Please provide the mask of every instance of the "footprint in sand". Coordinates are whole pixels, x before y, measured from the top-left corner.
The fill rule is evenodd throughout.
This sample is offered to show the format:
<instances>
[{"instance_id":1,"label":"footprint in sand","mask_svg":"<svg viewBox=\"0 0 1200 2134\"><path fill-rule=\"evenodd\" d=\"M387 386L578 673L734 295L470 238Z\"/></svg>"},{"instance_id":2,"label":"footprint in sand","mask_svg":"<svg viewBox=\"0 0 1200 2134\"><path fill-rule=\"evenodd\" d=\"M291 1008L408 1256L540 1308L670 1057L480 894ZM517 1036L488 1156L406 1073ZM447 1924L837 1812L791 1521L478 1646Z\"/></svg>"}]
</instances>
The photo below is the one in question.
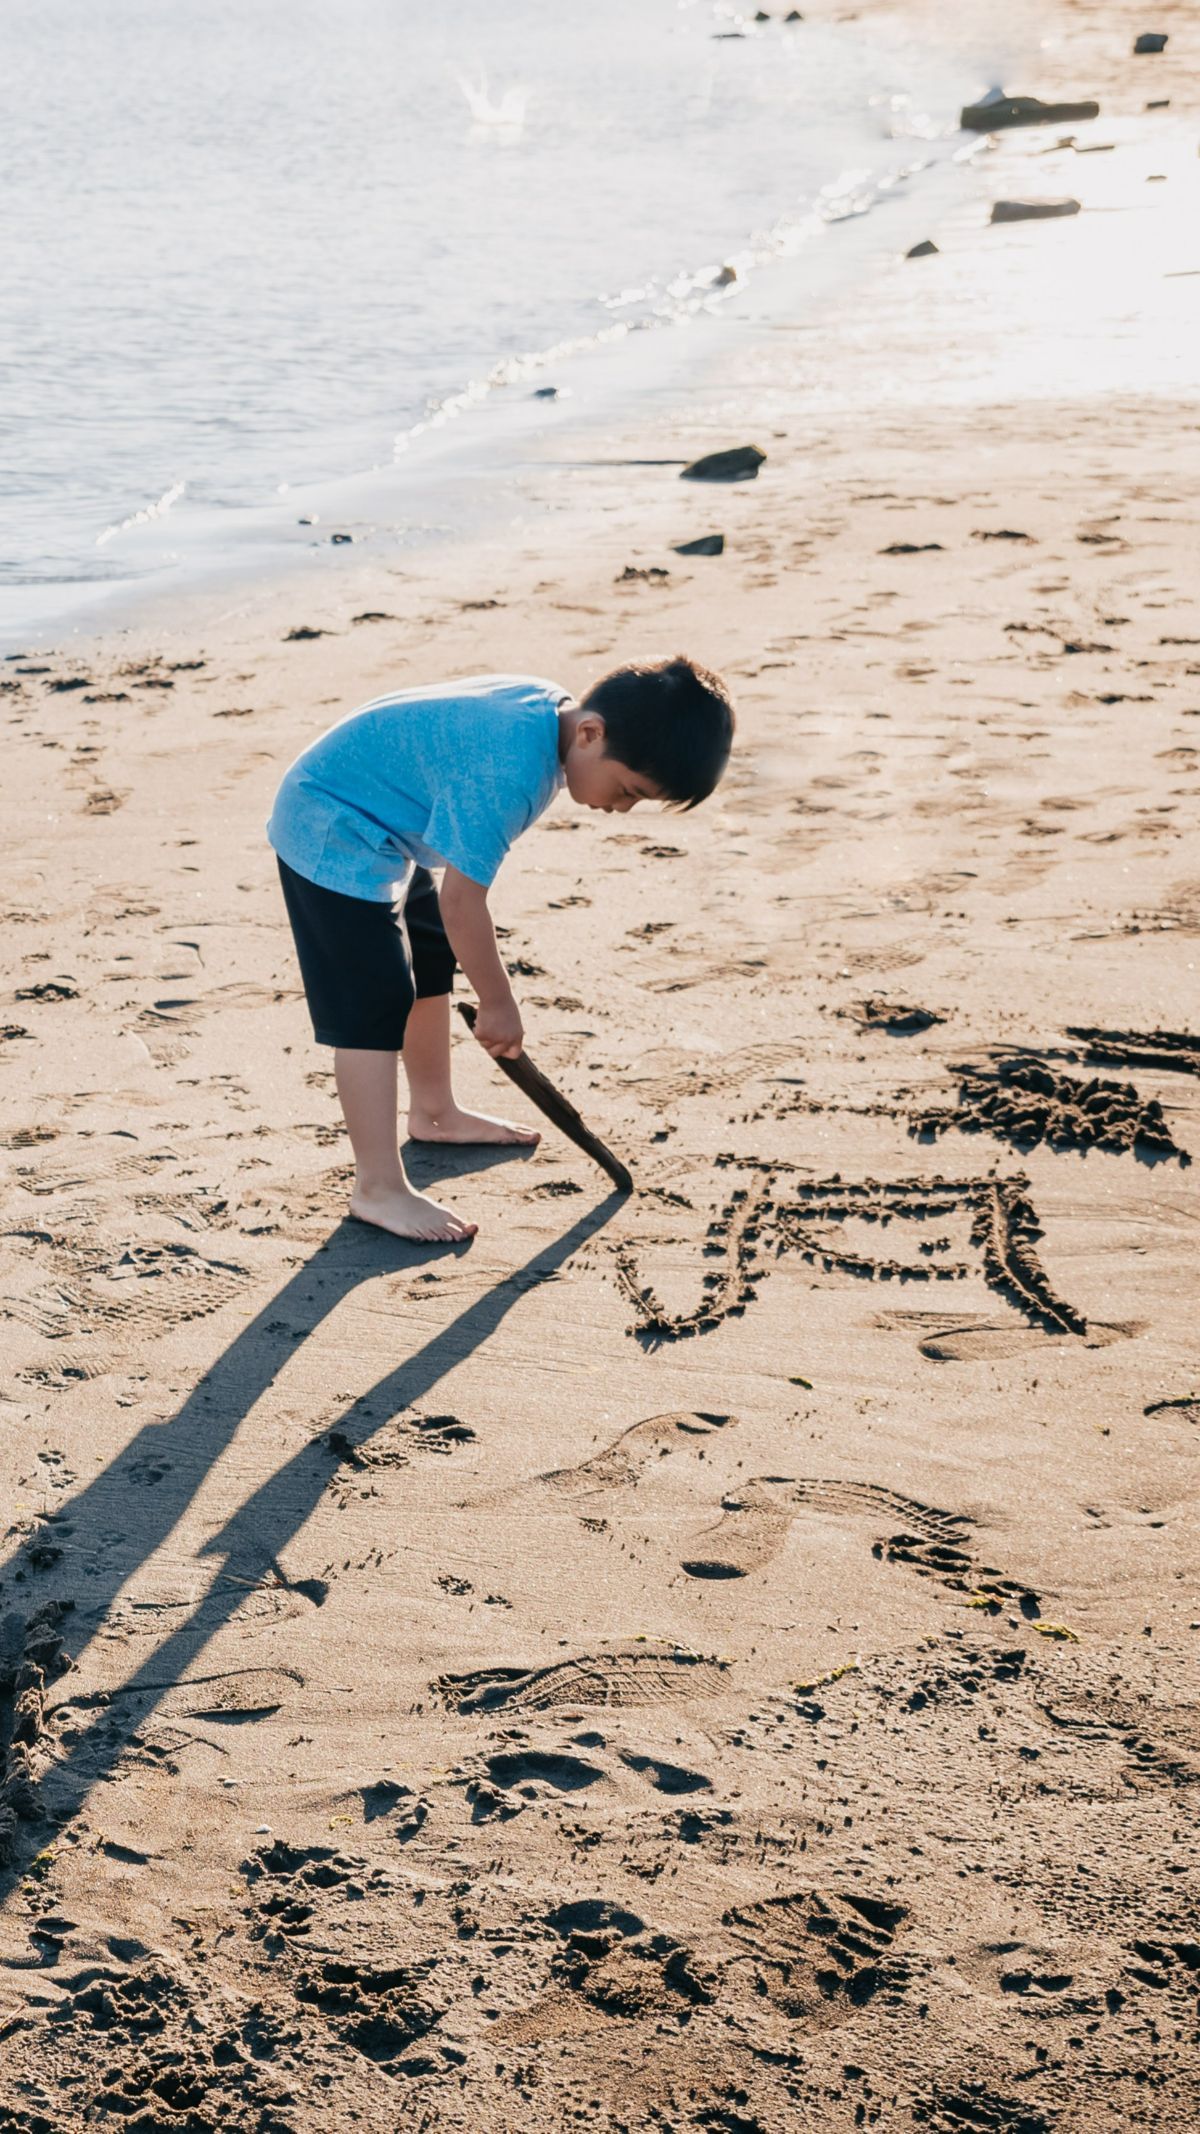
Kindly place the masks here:
<instances>
[{"instance_id":1,"label":"footprint in sand","mask_svg":"<svg viewBox=\"0 0 1200 2134\"><path fill-rule=\"evenodd\" d=\"M638 1102L657 1112L684 1097L718 1094L728 1090L743 1091L754 1078L795 1063L795 1046L780 1042L766 1041L697 1062L695 1054L675 1047L646 1055L643 1065L651 1071L628 1084Z\"/></svg>"},{"instance_id":2,"label":"footprint in sand","mask_svg":"<svg viewBox=\"0 0 1200 2134\"><path fill-rule=\"evenodd\" d=\"M158 1710L163 1717L186 1717L215 1724L236 1725L256 1722L272 1716L293 1700L297 1689L303 1687L304 1677L293 1667L258 1668L248 1667L189 1678L158 1696Z\"/></svg>"},{"instance_id":3,"label":"footprint in sand","mask_svg":"<svg viewBox=\"0 0 1200 2134\"><path fill-rule=\"evenodd\" d=\"M36 1243L52 1247L52 1279L22 1291L8 1291L0 1296L0 1316L18 1320L50 1340L67 1337L86 1329L89 1334L109 1336L115 1344L144 1335L156 1336L198 1317L207 1316L242 1294L251 1280L250 1270L232 1263L207 1258L189 1244L131 1245L122 1253L101 1248L73 1249L69 1241L40 1232ZM115 1349L94 1359L105 1369L112 1369ZM54 1262L64 1270L60 1275L53 1271Z\"/></svg>"},{"instance_id":4,"label":"footprint in sand","mask_svg":"<svg viewBox=\"0 0 1200 2134\"><path fill-rule=\"evenodd\" d=\"M104 1182L162 1175L161 1166L178 1163L180 1159L174 1151L84 1156L79 1161L53 1168L31 1163L15 1166L12 1175L21 1190L41 1199L80 1186L92 1186ZM82 1218L85 1213L82 1203L78 1214Z\"/></svg>"},{"instance_id":5,"label":"footprint in sand","mask_svg":"<svg viewBox=\"0 0 1200 2134\"><path fill-rule=\"evenodd\" d=\"M20 1824L37 1821L40 1809L34 1757L47 1726L46 1689L73 1665L59 1630L74 1604L52 1599L26 1616L10 1611L0 1621L0 1867L8 1864L20 1852Z\"/></svg>"},{"instance_id":6,"label":"footprint in sand","mask_svg":"<svg viewBox=\"0 0 1200 2134\"><path fill-rule=\"evenodd\" d=\"M1019 2100L1001 2095L979 2081L969 2081L959 2090L936 2089L917 2102L917 2123L931 2134L959 2134L962 2129L971 2129L973 2134L1051 2134L1051 2121L1025 2099Z\"/></svg>"},{"instance_id":7,"label":"footprint in sand","mask_svg":"<svg viewBox=\"0 0 1200 2134\"><path fill-rule=\"evenodd\" d=\"M479 1767L465 1770L455 1782L462 1784L475 1823L494 1819L509 1820L527 1804L585 1791L597 1785L612 1785L612 1776L602 1766L583 1757L554 1748L529 1747L485 1754ZM712 1781L706 1774L622 1747L616 1752L620 1762L658 1793L673 1796L712 1791ZM577 1738L586 1744L604 1746L604 1737L594 1732Z\"/></svg>"},{"instance_id":8,"label":"footprint in sand","mask_svg":"<svg viewBox=\"0 0 1200 2134\"><path fill-rule=\"evenodd\" d=\"M967 1515L950 1513L874 1484L833 1479L763 1476L752 1478L743 1489L724 1498L721 1518L697 1537L698 1549L681 1562L687 1576L705 1581L741 1578L763 1567L778 1554L796 1517L807 1508L846 1517L869 1516L875 1524L897 1525L899 1530L873 1542L871 1551L879 1560L902 1563L954 1591L977 1593L1016 1603L1025 1615L1037 1616L1040 1602L1031 1589L977 1560L969 1547L972 1522Z\"/></svg>"},{"instance_id":9,"label":"footprint in sand","mask_svg":"<svg viewBox=\"0 0 1200 2134\"><path fill-rule=\"evenodd\" d=\"M1170 1791L1195 1785L1200 1777L1200 1726L1194 1706L1149 1705L1131 1695L1123 1697L1108 1690L1098 1696L1070 1682L1040 1702L1041 1714L1051 1727L1082 1751L1089 1745L1122 1752L1127 1761L1126 1783L1145 1789L1160 1787Z\"/></svg>"},{"instance_id":10,"label":"footprint in sand","mask_svg":"<svg viewBox=\"0 0 1200 2134\"><path fill-rule=\"evenodd\" d=\"M191 1041L207 1017L231 1010L257 1011L293 997L293 992L262 986L251 981L236 981L213 989L201 996L164 995L141 1009L129 1030L146 1044L153 1058L161 1064L173 1064L187 1056Z\"/></svg>"},{"instance_id":11,"label":"footprint in sand","mask_svg":"<svg viewBox=\"0 0 1200 2134\"><path fill-rule=\"evenodd\" d=\"M993 1361L1022 1354L1031 1349L1062 1343L1062 1335L1042 1327L1020 1325L969 1313L956 1314L901 1309L874 1314L871 1324L915 1333L919 1352L931 1361ZM1144 1329L1145 1321L1101 1322L1090 1320L1081 1344L1089 1350L1132 1337Z\"/></svg>"},{"instance_id":12,"label":"footprint in sand","mask_svg":"<svg viewBox=\"0 0 1200 2134\"><path fill-rule=\"evenodd\" d=\"M867 1511L903 1521L910 1537L926 1549L942 1549L946 1571L967 1571L970 1560L961 1547L970 1523L965 1517L945 1513L873 1484L766 1475L752 1478L743 1489L724 1498L721 1517L697 1536L699 1544L712 1537L713 1553L696 1554L683 1560L682 1568L689 1576L701 1579L734 1579L763 1567L778 1554L796 1517L806 1508L850 1515Z\"/></svg>"},{"instance_id":13,"label":"footprint in sand","mask_svg":"<svg viewBox=\"0 0 1200 2134\"><path fill-rule=\"evenodd\" d=\"M638 1706L716 1696L722 1692L725 1663L683 1650L653 1651L634 1644L598 1653L586 1653L542 1667L494 1667L441 1676L431 1684L431 1692L443 1706L460 1715L503 1711L529 1712L602 1706Z\"/></svg>"},{"instance_id":14,"label":"footprint in sand","mask_svg":"<svg viewBox=\"0 0 1200 2134\"><path fill-rule=\"evenodd\" d=\"M906 1906L856 1893L815 1890L781 1895L727 1911L721 1920L739 1953L737 1958L754 1966L760 1992L787 2016L824 2027L844 2020L882 1991L890 1997L904 1991L909 1969L895 1947L910 1917Z\"/></svg>"},{"instance_id":15,"label":"footprint in sand","mask_svg":"<svg viewBox=\"0 0 1200 2134\"><path fill-rule=\"evenodd\" d=\"M13 1374L17 1381L54 1390L108 1376L112 1366L112 1359L108 1356L99 1357L71 1352L57 1356L51 1361L40 1361L20 1367Z\"/></svg>"},{"instance_id":16,"label":"footprint in sand","mask_svg":"<svg viewBox=\"0 0 1200 2134\"><path fill-rule=\"evenodd\" d=\"M589 1497L613 1488L635 1487L644 1468L652 1460L715 1435L735 1421L730 1415L701 1411L673 1411L635 1422L595 1456L572 1467L546 1471L534 1478L534 1483L569 1497Z\"/></svg>"}]
</instances>

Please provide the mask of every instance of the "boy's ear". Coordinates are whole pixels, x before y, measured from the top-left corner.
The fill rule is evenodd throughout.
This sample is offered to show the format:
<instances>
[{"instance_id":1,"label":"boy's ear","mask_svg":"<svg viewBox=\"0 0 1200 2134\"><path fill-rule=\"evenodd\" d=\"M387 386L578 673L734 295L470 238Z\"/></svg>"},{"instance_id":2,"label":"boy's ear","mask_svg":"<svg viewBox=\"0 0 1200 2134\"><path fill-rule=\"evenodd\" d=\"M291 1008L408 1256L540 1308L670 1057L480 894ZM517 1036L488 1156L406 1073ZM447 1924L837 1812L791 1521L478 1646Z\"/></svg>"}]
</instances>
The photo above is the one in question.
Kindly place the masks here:
<instances>
[{"instance_id":1,"label":"boy's ear","mask_svg":"<svg viewBox=\"0 0 1200 2134\"><path fill-rule=\"evenodd\" d=\"M603 744L606 734L606 726L603 717L599 714L585 710L577 724L575 736L577 742L589 747Z\"/></svg>"}]
</instances>

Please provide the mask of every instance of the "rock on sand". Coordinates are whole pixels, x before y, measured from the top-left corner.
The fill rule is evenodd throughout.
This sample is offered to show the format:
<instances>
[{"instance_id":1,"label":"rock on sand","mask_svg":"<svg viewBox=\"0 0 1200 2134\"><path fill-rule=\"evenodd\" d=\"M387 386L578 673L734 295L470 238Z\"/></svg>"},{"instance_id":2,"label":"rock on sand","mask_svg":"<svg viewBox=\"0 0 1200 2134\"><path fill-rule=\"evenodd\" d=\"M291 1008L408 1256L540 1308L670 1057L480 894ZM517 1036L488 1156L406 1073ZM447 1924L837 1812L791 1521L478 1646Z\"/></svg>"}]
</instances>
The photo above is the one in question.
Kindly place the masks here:
<instances>
[{"instance_id":1,"label":"rock on sand","mask_svg":"<svg viewBox=\"0 0 1200 2134\"><path fill-rule=\"evenodd\" d=\"M1099 116L1099 103L1089 100L1048 104L1029 96L1007 97L999 94L963 108L959 122L964 129L985 132L1021 126L1076 122Z\"/></svg>"},{"instance_id":2,"label":"rock on sand","mask_svg":"<svg viewBox=\"0 0 1200 2134\"><path fill-rule=\"evenodd\" d=\"M728 482L755 479L767 455L755 445L745 445L705 455L684 467L680 478L710 481Z\"/></svg>"},{"instance_id":3,"label":"rock on sand","mask_svg":"<svg viewBox=\"0 0 1200 2134\"><path fill-rule=\"evenodd\" d=\"M1028 220L1061 218L1078 214L1081 210L1081 203L1072 197L1066 199L1029 202L1000 200L993 203L990 219L992 223L1008 223Z\"/></svg>"}]
</instances>

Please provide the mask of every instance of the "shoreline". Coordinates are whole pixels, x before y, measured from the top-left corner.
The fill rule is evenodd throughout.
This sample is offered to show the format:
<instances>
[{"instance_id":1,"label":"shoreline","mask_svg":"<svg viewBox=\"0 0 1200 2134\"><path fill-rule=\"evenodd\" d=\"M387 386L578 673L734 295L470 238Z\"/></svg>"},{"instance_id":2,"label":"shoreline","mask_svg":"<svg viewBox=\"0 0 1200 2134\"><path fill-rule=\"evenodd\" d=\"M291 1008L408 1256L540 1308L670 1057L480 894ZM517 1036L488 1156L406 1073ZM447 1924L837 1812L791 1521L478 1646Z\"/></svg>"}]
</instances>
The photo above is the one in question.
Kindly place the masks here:
<instances>
[{"instance_id":1,"label":"shoreline","mask_svg":"<svg viewBox=\"0 0 1200 2134\"><path fill-rule=\"evenodd\" d=\"M697 293L695 314L640 322L624 337L619 319L590 342L566 343L561 363L551 348L498 363L490 377L455 388L398 438L391 461L316 482L287 484L287 496L232 510L199 509L188 502L184 478L101 536L141 576L76 588L63 606L65 588L49 582L31 588L30 619L0 622L0 649L52 650L109 637L115 632L202 611L206 603L299 579L329 563L328 535L301 531L311 520L396 561L416 549L484 534L521 495L525 443L534 460L561 436L568 452L604 438L613 423L654 422L656 403L703 393L734 351L741 351L782 315L836 306L908 243L900 233L940 219L959 166L983 149L979 136L926 134L919 128L909 136L898 130L875 169L836 172L785 232L762 229L740 249L742 286ZM970 17L960 29L963 101L978 87ZM183 514L188 561L181 581L170 558L170 544ZM532 404L536 382L561 383L562 404L552 409ZM907 14L881 9L877 16L899 44ZM927 213L908 198L911 187L931 196ZM829 25L844 18L825 7L813 20ZM1013 41L1029 44L1027 22ZM496 382L511 368L512 384Z\"/></svg>"},{"instance_id":2,"label":"shoreline","mask_svg":"<svg viewBox=\"0 0 1200 2134\"><path fill-rule=\"evenodd\" d=\"M9 991L0 1043L2 1466L12 1521L0 1560L0 2109L66 2133L105 2112L239 2134L408 2123L446 2134L559 2134L565 2128L1005 2134L1192 2134L1200 2104L1195 1968L1200 1406L1194 1359L1200 928L1200 392L1194 380L1200 35L1172 3L1164 58L1132 61L1130 23L1063 1L1033 94L1098 93L1089 154L1014 135L981 156L979 192L832 313L739 338L713 376L609 423L587 457L523 470L517 525L232 596L6 667ZM412 1150L414 1180L482 1222L468 1252L422 1251L345 1221L348 1158L327 1056L313 1045L262 825L284 765L342 711L425 675L529 670L579 690L616 661L682 648L728 675L740 720L728 778L696 814L591 819L558 802L513 850L493 897L536 1059L635 1173L627 1201L552 1133L530 1157ZM756 481L710 489L653 462L755 440L768 454ZM491 1110L513 1095L465 1035L454 1048L462 1101ZM990 227L989 199L1070 195L1083 212L1056 222ZM679 557L677 543L720 530L722 556Z\"/></svg>"}]
</instances>

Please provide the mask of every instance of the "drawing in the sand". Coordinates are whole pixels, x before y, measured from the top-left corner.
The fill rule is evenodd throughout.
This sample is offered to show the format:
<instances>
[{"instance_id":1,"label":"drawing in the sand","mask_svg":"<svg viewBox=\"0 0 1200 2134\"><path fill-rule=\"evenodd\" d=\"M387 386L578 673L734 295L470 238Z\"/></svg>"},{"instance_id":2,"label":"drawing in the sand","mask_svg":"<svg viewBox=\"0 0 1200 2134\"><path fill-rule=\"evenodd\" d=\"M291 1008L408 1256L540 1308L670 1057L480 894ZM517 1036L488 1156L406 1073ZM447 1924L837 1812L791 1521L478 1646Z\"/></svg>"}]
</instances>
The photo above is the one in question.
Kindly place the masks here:
<instances>
[{"instance_id":1,"label":"drawing in the sand","mask_svg":"<svg viewBox=\"0 0 1200 2134\"><path fill-rule=\"evenodd\" d=\"M773 1263L790 1251L824 1270L875 1281L960 1281L974 1272L969 1261L950 1259L951 1239L945 1233L919 1238L919 1258L902 1260L847 1247L845 1224L886 1228L897 1222L927 1223L936 1218L963 1217L985 1281L1031 1322L1061 1333L1087 1333L1086 1318L1054 1290L1035 1249L1043 1233L1030 1199L1028 1178L899 1179L892 1182L786 1179L764 1164L751 1186L735 1188L722 1212L709 1226L706 1250L724 1264L703 1275L704 1299L690 1311L667 1313L640 1275L638 1254L628 1242L613 1247L616 1278L637 1314L633 1331L650 1343L708 1332L745 1310Z\"/></svg>"}]
</instances>

